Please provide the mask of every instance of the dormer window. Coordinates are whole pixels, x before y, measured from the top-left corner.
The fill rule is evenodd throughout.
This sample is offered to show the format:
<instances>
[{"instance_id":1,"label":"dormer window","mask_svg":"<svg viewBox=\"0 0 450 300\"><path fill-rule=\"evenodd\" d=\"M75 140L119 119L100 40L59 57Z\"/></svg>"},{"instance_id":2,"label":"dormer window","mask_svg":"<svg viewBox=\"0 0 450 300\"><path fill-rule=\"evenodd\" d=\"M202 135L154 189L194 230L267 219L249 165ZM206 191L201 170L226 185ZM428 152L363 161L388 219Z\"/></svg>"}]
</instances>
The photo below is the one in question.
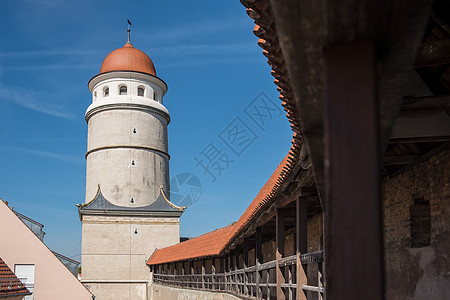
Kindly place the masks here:
<instances>
[{"instance_id":1,"label":"dormer window","mask_svg":"<svg viewBox=\"0 0 450 300\"><path fill-rule=\"evenodd\" d=\"M138 87L138 96L144 96L144 88L142 87Z\"/></svg>"},{"instance_id":2,"label":"dormer window","mask_svg":"<svg viewBox=\"0 0 450 300\"><path fill-rule=\"evenodd\" d=\"M127 95L127 87L125 86L120 86L120 90L119 88L120 93L118 94L123 95Z\"/></svg>"},{"instance_id":3,"label":"dormer window","mask_svg":"<svg viewBox=\"0 0 450 300\"><path fill-rule=\"evenodd\" d=\"M109 95L109 88L105 88L104 91L104 97L108 97Z\"/></svg>"}]
</instances>

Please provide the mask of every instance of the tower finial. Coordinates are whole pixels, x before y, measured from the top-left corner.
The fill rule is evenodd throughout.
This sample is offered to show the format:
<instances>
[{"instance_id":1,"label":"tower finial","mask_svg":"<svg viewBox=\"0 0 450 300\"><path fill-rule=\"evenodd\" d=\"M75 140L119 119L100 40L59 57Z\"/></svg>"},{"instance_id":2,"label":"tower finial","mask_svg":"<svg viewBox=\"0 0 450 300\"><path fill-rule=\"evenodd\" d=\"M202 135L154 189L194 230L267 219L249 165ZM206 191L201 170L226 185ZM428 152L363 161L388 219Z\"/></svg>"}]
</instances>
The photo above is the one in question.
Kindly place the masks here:
<instances>
[{"instance_id":1,"label":"tower finial","mask_svg":"<svg viewBox=\"0 0 450 300\"><path fill-rule=\"evenodd\" d=\"M131 43L130 38L130 25L132 25L129 19L127 19L128 24L127 33L127 43Z\"/></svg>"}]
</instances>

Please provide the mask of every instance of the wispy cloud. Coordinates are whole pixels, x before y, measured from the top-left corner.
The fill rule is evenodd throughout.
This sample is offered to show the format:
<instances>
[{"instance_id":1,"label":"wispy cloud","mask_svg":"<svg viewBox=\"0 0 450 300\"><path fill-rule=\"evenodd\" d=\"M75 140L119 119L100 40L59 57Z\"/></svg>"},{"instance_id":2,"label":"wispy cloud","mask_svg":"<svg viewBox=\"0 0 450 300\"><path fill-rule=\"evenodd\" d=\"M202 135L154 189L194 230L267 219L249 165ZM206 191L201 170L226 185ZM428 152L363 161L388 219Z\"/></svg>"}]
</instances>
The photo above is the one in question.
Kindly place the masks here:
<instances>
[{"instance_id":1,"label":"wispy cloud","mask_svg":"<svg viewBox=\"0 0 450 300\"><path fill-rule=\"evenodd\" d=\"M156 54L162 56L178 56L191 55L222 54L235 54L252 53L254 50L254 43L239 43L237 44L230 44L210 45L206 44L200 45L179 45L167 47L160 47L151 49L151 53Z\"/></svg>"},{"instance_id":2,"label":"wispy cloud","mask_svg":"<svg viewBox=\"0 0 450 300\"><path fill-rule=\"evenodd\" d=\"M60 161L65 162L79 164L84 164L84 160L81 158L77 156L72 156L64 154L42 151L31 149L26 148L14 147L13 150L24 152L33 155L41 157Z\"/></svg>"},{"instance_id":3,"label":"wispy cloud","mask_svg":"<svg viewBox=\"0 0 450 300\"><path fill-rule=\"evenodd\" d=\"M186 68L202 66L207 65L226 64L230 65L231 64L243 64L254 61L260 60L262 58L255 56L251 57L226 58L219 57L215 58L204 58L192 60L179 61L171 62L167 62L159 63L158 66L160 68Z\"/></svg>"},{"instance_id":4,"label":"wispy cloud","mask_svg":"<svg viewBox=\"0 0 450 300\"><path fill-rule=\"evenodd\" d=\"M4 52L0 52L0 58L23 58L30 57L30 58L34 57L57 56L84 56L103 53L105 53L100 50L92 50L70 49L42 49L38 50L20 51Z\"/></svg>"},{"instance_id":5,"label":"wispy cloud","mask_svg":"<svg viewBox=\"0 0 450 300\"><path fill-rule=\"evenodd\" d=\"M61 105L48 102L49 97L41 92L40 93L32 91L22 88L8 88L0 86L0 99L8 101L11 101L20 106L29 109L46 114L51 116L70 120L75 121L75 117L69 112Z\"/></svg>"},{"instance_id":6,"label":"wispy cloud","mask_svg":"<svg viewBox=\"0 0 450 300\"><path fill-rule=\"evenodd\" d=\"M137 39L142 40L146 39L154 43L162 41L173 40L208 34L215 34L225 32L229 32L230 30L242 28L244 29L248 29L249 19L245 17L236 19L202 20L195 22L180 24L175 27L169 28L166 27L162 28L144 28L138 32L134 33L137 37ZM144 35L143 32L148 33Z\"/></svg>"},{"instance_id":7,"label":"wispy cloud","mask_svg":"<svg viewBox=\"0 0 450 300\"><path fill-rule=\"evenodd\" d=\"M55 64L33 65L29 65L17 66L17 65L9 67L7 66L1 68L5 71L42 71L59 70L92 69L100 69L100 67L98 63L94 64L82 64L62 63L59 63Z\"/></svg>"},{"instance_id":8,"label":"wispy cloud","mask_svg":"<svg viewBox=\"0 0 450 300\"><path fill-rule=\"evenodd\" d=\"M247 43L225 44L210 44L184 45L178 45L163 47L150 48L150 53L162 56L183 56L190 55L223 54L233 54L250 53L254 51L255 43L251 42ZM69 57L76 56L89 56L93 54L104 54L108 52L107 50L94 50L90 51L78 50L64 50L45 49L41 50L22 51L12 52L0 52L0 58L10 59L31 57L60 56L65 56ZM35 66L27 66L26 68L55 69L66 68L80 68L78 69L90 68L99 64L51 64L47 66L48 67L39 65Z\"/></svg>"}]
</instances>

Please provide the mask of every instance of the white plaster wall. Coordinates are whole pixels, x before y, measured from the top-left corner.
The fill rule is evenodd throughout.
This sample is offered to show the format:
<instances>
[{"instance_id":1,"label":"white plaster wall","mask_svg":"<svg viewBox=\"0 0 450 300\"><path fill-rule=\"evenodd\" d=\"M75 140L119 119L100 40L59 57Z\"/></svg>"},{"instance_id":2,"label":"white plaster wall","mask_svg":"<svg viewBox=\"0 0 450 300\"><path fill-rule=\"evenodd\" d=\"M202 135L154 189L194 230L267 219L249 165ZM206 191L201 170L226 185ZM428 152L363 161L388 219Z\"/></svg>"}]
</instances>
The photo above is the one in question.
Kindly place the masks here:
<instances>
[{"instance_id":1,"label":"white plaster wall","mask_svg":"<svg viewBox=\"0 0 450 300\"><path fill-rule=\"evenodd\" d=\"M86 202L91 201L95 196L99 185L104 196L111 202L117 205L133 207L148 205L156 200L160 193L160 185L162 185L166 196L169 196L169 161L168 157L160 153L147 150L119 148L115 149L101 150L90 154L87 159L86 182ZM132 196L134 200L134 205L129 201Z\"/></svg>"},{"instance_id":2,"label":"white plaster wall","mask_svg":"<svg viewBox=\"0 0 450 300\"><path fill-rule=\"evenodd\" d=\"M167 129L167 120L160 115L143 111L127 109L112 109L95 114L88 120L88 152L99 147L125 145L148 147L154 148L166 153L168 152Z\"/></svg>"},{"instance_id":3,"label":"white plaster wall","mask_svg":"<svg viewBox=\"0 0 450 300\"><path fill-rule=\"evenodd\" d=\"M154 78L149 75L139 74L131 72L113 72L115 73L104 74L107 76L100 75L98 79L91 88L92 96L92 101L94 102L105 97L103 92L105 88L109 88L109 97L119 96L119 86L123 85L127 85L127 95L120 95L121 97L132 96L137 96L137 90L138 86L144 87L144 97L158 102L162 104L163 102L163 95L167 92L165 88L159 80L151 80ZM95 97L95 92L98 95ZM156 91L156 97L154 97L155 93Z\"/></svg>"},{"instance_id":4,"label":"white plaster wall","mask_svg":"<svg viewBox=\"0 0 450 300\"><path fill-rule=\"evenodd\" d=\"M82 275L83 281L96 280L146 280L149 273L149 269L146 265L146 261L156 248L162 248L175 244L179 242L179 218L119 217L83 216L82 227ZM138 234L134 234L134 229L138 229Z\"/></svg>"},{"instance_id":5,"label":"white plaster wall","mask_svg":"<svg viewBox=\"0 0 450 300\"><path fill-rule=\"evenodd\" d=\"M146 262L155 249L169 246L179 242L179 218L144 217L87 216L83 216L82 225L82 280L96 296L96 300L111 300L115 299L136 300L145 300L147 296L147 290L146 283L150 274ZM138 229L138 234L134 234L134 229Z\"/></svg>"},{"instance_id":6,"label":"white plaster wall","mask_svg":"<svg viewBox=\"0 0 450 300\"><path fill-rule=\"evenodd\" d=\"M16 264L31 264L35 266L34 300L39 300L43 299L48 300L92 300L91 294L78 280L17 216L0 200L0 256L13 271Z\"/></svg>"}]
</instances>

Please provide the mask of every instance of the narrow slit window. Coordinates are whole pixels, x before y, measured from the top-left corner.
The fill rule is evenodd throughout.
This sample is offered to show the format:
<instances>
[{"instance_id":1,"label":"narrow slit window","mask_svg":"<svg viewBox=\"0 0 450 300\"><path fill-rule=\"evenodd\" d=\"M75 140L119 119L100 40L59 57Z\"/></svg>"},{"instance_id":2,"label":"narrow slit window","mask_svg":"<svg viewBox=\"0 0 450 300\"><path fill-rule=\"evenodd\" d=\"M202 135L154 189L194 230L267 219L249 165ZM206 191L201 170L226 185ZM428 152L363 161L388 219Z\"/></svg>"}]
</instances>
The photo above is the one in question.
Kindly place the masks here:
<instances>
[{"instance_id":1,"label":"narrow slit window","mask_svg":"<svg viewBox=\"0 0 450 300\"><path fill-rule=\"evenodd\" d=\"M109 95L109 88L105 88L104 91L104 97L108 97Z\"/></svg>"},{"instance_id":2,"label":"narrow slit window","mask_svg":"<svg viewBox=\"0 0 450 300\"><path fill-rule=\"evenodd\" d=\"M120 95L127 95L127 87L125 86L121 86L119 90L120 91Z\"/></svg>"},{"instance_id":3,"label":"narrow slit window","mask_svg":"<svg viewBox=\"0 0 450 300\"><path fill-rule=\"evenodd\" d=\"M144 88L140 87L138 87L138 96L144 96Z\"/></svg>"}]
</instances>

